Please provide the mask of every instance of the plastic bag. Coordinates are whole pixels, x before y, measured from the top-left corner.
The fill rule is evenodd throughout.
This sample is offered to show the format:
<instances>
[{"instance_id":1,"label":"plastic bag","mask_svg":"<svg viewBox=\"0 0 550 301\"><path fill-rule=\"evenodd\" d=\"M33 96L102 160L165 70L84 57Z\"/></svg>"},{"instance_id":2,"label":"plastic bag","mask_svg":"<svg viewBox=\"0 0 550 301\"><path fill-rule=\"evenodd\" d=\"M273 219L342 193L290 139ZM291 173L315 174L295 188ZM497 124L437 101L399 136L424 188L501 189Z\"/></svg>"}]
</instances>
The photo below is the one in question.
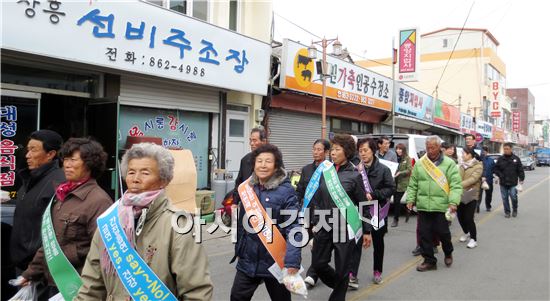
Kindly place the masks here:
<instances>
[{"instance_id":1,"label":"plastic bag","mask_svg":"<svg viewBox=\"0 0 550 301\"><path fill-rule=\"evenodd\" d=\"M520 182L516 187L516 190L519 192L523 192L523 186Z\"/></svg>"},{"instance_id":2,"label":"plastic bag","mask_svg":"<svg viewBox=\"0 0 550 301\"><path fill-rule=\"evenodd\" d=\"M283 283L287 289L289 291L292 293L304 296L304 298L307 298L307 288L305 282L302 277L299 273L293 274L288 274L287 268L283 268Z\"/></svg>"},{"instance_id":3,"label":"plastic bag","mask_svg":"<svg viewBox=\"0 0 550 301\"><path fill-rule=\"evenodd\" d=\"M451 211L450 208L448 208L445 214L445 216L448 222L452 222L452 220L456 217L456 213Z\"/></svg>"},{"instance_id":4,"label":"plastic bag","mask_svg":"<svg viewBox=\"0 0 550 301\"><path fill-rule=\"evenodd\" d=\"M490 188L488 184L485 180L482 182L481 189L485 190L489 190L489 188Z\"/></svg>"},{"instance_id":5,"label":"plastic bag","mask_svg":"<svg viewBox=\"0 0 550 301\"><path fill-rule=\"evenodd\" d=\"M30 283L23 287L10 299L7 301L35 301L37 300L36 287L36 283ZM10 284L12 284L10 279Z\"/></svg>"}]
</instances>

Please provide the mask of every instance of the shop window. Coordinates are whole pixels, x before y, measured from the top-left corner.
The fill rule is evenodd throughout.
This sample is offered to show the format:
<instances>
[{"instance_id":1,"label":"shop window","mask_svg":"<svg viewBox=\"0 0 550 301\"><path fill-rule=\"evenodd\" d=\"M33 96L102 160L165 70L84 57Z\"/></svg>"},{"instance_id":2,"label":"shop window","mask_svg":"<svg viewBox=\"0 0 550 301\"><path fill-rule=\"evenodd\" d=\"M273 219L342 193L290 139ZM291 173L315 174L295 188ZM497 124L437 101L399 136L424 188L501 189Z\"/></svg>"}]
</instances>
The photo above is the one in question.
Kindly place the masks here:
<instances>
[{"instance_id":1,"label":"shop window","mask_svg":"<svg viewBox=\"0 0 550 301\"><path fill-rule=\"evenodd\" d=\"M204 21L208 21L208 1L204 0L194 0L193 3L193 17L200 19Z\"/></svg>"},{"instance_id":2,"label":"shop window","mask_svg":"<svg viewBox=\"0 0 550 301\"><path fill-rule=\"evenodd\" d=\"M230 137L243 137L245 136L244 129L245 125L245 121L244 120L234 119L230 119L229 124L229 133Z\"/></svg>"},{"instance_id":3,"label":"shop window","mask_svg":"<svg viewBox=\"0 0 550 301\"><path fill-rule=\"evenodd\" d=\"M359 123L357 122L352 122L351 125L351 130L354 132L359 132Z\"/></svg>"},{"instance_id":4,"label":"shop window","mask_svg":"<svg viewBox=\"0 0 550 301\"><path fill-rule=\"evenodd\" d=\"M148 0L147 2L163 7L164 7L164 0Z\"/></svg>"},{"instance_id":5,"label":"shop window","mask_svg":"<svg viewBox=\"0 0 550 301\"><path fill-rule=\"evenodd\" d=\"M339 119L332 119L332 128L335 129L341 129L341 120Z\"/></svg>"},{"instance_id":6,"label":"shop window","mask_svg":"<svg viewBox=\"0 0 550 301\"><path fill-rule=\"evenodd\" d=\"M236 0L230 0L229 17L229 28L230 30L237 31L238 13L238 1Z\"/></svg>"},{"instance_id":7,"label":"shop window","mask_svg":"<svg viewBox=\"0 0 550 301\"><path fill-rule=\"evenodd\" d=\"M185 0L170 0L170 9L184 14L187 14L187 1Z\"/></svg>"}]
</instances>

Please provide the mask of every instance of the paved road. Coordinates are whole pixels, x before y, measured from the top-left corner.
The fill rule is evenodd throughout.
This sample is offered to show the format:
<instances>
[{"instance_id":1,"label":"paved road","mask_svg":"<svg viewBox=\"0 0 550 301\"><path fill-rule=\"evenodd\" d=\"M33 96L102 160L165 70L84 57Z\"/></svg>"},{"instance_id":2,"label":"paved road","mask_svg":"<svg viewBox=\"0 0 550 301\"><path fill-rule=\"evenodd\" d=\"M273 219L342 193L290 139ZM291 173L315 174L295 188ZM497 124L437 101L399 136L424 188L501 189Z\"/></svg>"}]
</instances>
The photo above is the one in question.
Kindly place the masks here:
<instances>
[{"instance_id":1,"label":"paved road","mask_svg":"<svg viewBox=\"0 0 550 301\"><path fill-rule=\"evenodd\" d=\"M358 291L349 291L347 296L348 300L482 300L550 300L549 289L549 230L550 168L542 167L532 171L526 171L525 190L519 196L519 213L517 218L504 219L498 184L493 195L493 212L485 212L483 204L481 213L476 215L476 222L478 226L478 248L468 250L464 244L458 242L458 237L462 234L457 221L453 222L451 229L455 248L453 266L447 269L442 262L443 256L442 251L438 255L438 270L422 273L417 272L415 268L421 259L410 254L415 245L416 217L412 216L408 224L402 218L398 228L391 228L386 237L386 246L384 272L384 282L380 285L372 285L372 248L363 253L359 276L360 287ZM229 237L221 237L218 232L213 236L205 236L204 246L209 256L211 272L215 288L214 300L228 300L235 271L234 265L228 263L234 252ZM331 290L321 282L314 289L309 291L308 300L327 300ZM270 300L264 286L260 286L252 300ZM310 250L307 246L302 253L304 267L308 267L311 259ZM300 300L303 298L295 295L293 300Z\"/></svg>"}]
</instances>

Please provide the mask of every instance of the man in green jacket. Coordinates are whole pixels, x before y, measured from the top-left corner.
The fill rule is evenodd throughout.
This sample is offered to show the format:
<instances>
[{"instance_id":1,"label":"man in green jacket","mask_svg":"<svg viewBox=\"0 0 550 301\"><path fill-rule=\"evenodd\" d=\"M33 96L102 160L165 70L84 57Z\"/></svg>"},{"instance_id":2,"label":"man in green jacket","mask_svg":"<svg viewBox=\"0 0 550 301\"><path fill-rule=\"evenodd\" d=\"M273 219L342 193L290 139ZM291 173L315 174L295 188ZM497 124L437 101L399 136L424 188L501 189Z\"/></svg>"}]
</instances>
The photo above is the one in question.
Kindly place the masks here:
<instances>
[{"instance_id":1,"label":"man in green jacket","mask_svg":"<svg viewBox=\"0 0 550 301\"><path fill-rule=\"evenodd\" d=\"M419 215L419 230L422 253L424 260L416 269L421 272L429 270L435 270L437 260L434 255L432 240L434 233L439 235L445 256L445 266L450 267L453 261L452 255L453 249L450 230L445 215L446 211L455 212L461 199L462 191L462 182L458 168L454 161L446 156L441 151L441 139L437 136L429 136L426 140L426 155L417 162L414 166L407 191L407 207L410 211L416 205Z\"/></svg>"}]
</instances>

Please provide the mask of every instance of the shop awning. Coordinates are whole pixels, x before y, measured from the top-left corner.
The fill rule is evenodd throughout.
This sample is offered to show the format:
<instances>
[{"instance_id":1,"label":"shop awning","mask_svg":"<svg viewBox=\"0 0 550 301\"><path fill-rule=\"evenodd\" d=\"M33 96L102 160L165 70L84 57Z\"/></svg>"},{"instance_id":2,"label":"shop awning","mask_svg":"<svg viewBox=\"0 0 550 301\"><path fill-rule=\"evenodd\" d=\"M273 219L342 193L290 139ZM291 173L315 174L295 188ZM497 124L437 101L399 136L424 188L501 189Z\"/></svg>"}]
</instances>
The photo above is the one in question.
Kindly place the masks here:
<instances>
[{"instance_id":1,"label":"shop awning","mask_svg":"<svg viewBox=\"0 0 550 301\"><path fill-rule=\"evenodd\" d=\"M464 134L460 131L431 123L431 122L418 119L402 115L396 115L396 124L400 127L412 128L420 130L432 132L438 134L449 134L449 133L457 135L462 135ZM391 125L391 120L389 122Z\"/></svg>"}]
</instances>

